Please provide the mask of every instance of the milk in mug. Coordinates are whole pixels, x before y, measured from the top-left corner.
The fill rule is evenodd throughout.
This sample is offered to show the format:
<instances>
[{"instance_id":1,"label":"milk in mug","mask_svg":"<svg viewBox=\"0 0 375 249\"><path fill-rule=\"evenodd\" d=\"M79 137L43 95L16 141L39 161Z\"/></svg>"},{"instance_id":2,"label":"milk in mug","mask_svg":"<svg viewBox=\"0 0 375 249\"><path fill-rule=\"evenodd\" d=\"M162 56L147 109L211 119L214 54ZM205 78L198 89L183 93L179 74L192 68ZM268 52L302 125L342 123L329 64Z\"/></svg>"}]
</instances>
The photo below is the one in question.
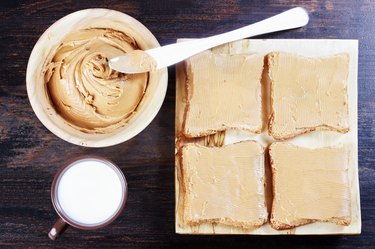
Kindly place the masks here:
<instances>
[{"instance_id":1,"label":"milk in mug","mask_svg":"<svg viewBox=\"0 0 375 249\"><path fill-rule=\"evenodd\" d=\"M105 162L89 158L89 159L79 160L64 170L57 183L56 193L57 195L57 201L65 216L74 222L84 226L94 226L102 224L108 221L118 212L121 207L122 202L125 197L125 188L118 173L109 165Z\"/></svg>"}]
</instances>

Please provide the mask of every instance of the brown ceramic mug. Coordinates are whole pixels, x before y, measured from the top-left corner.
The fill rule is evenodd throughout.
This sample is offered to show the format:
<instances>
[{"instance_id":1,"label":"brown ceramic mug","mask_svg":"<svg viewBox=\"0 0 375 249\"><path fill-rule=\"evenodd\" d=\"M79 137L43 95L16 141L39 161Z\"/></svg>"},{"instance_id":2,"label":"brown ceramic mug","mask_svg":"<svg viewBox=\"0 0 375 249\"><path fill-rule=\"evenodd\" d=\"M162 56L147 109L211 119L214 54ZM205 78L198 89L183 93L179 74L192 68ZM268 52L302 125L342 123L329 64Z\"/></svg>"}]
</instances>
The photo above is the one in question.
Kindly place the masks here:
<instances>
[{"instance_id":1,"label":"brown ceramic mug","mask_svg":"<svg viewBox=\"0 0 375 249\"><path fill-rule=\"evenodd\" d=\"M52 183L51 192L52 203L56 211L60 217L49 232L49 237L54 240L70 226L85 230L91 230L101 228L113 222L121 213L125 206L127 195L127 183L125 177L120 169L112 162L106 159L95 156L83 156L68 161L57 173Z\"/></svg>"}]
</instances>

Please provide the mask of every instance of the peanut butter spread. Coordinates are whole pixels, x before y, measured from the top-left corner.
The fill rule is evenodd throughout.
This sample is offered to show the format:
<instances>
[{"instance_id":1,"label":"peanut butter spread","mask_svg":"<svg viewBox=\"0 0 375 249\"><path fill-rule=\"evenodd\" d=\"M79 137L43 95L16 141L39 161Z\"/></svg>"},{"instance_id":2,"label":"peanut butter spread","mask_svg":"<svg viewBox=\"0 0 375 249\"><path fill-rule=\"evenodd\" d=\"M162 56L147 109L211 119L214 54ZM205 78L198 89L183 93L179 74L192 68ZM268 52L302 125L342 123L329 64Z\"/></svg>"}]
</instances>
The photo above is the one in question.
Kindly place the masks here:
<instances>
[{"instance_id":1,"label":"peanut butter spread","mask_svg":"<svg viewBox=\"0 0 375 249\"><path fill-rule=\"evenodd\" d=\"M108 60L112 58L138 49L136 41L122 32L110 29L91 28L77 31L67 36L51 55L44 65L45 81L49 96L57 112L72 126L86 133L109 133L122 126L126 125L127 121L135 114L137 107L142 99L148 82L148 73L127 75L112 70L108 65Z\"/></svg>"},{"instance_id":2,"label":"peanut butter spread","mask_svg":"<svg viewBox=\"0 0 375 249\"><path fill-rule=\"evenodd\" d=\"M347 83L349 64L349 56L346 54L339 54L329 57L313 58L309 58L291 54L279 52L275 52L268 55L269 74L271 82L272 113L269 126L270 134L277 139L283 139L314 130L332 130L344 133L349 130Z\"/></svg>"},{"instance_id":3,"label":"peanut butter spread","mask_svg":"<svg viewBox=\"0 0 375 249\"><path fill-rule=\"evenodd\" d=\"M152 71L156 69L157 63L149 54L141 50L134 50L134 51L127 53L127 57L119 57L117 61L111 60L112 66L117 66L126 70L126 72L138 73L139 72L145 72Z\"/></svg>"},{"instance_id":4,"label":"peanut butter spread","mask_svg":"<svg viewBox=\"0 0 375 249\"><path fill-rule=\"evenodd\" d=\"M260 133L262 127L261 110L261 79L263 68L263 57L257 54L239 54L235 55L219 54L212 53L211 51L206 51L187 59L186 64L187 86L187 102L186 117L184 127L184 134L189 137L196 137L210 134L227 129L242 129L257 133Z\"/></svg>"},{"instance_id":5,"label":"peanut butter spread","mask_svg":"<svg viewBox=\"0 0 375 249\"><path fill-rule=\"evenodd\" d=\"M286 143L273 143L270 147L270 152L271 164L273 175L273 181L274 195L271 221L274 226L283 229L317 221L321 221L332 222L343 225L347 225L350 223L351 209L350 190L348 176L348 168L349 152L345 147L339 148L326 147L317 149L311 149L299 147Z\"/></svg>"},{"instance_id":6,"label":"peanut butter spread","mask_svg":"<svg viewBox=\"0 0 375 249\"><path fill-rule=\"evenodd\" d=\"M248 141L217 148L204 147L196 144L189 144L182 148L182 162L185 194L184 211L184 219L188 224L192 225L204 222L218 223L240 227L249 228L261 225L267 221L267 211L265 205L265 198L264 177L265 173L264 162L264 150L262 146L253 141Z\"/></svg>"}]
</instances>

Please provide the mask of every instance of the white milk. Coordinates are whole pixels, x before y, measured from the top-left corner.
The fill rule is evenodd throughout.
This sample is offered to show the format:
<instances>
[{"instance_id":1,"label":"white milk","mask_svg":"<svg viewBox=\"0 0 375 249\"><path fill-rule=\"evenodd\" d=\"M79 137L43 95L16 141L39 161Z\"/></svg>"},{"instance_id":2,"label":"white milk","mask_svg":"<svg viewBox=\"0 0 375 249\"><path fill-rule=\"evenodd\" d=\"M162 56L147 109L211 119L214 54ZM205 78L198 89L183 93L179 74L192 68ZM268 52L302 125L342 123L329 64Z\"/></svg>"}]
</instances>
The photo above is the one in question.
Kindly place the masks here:
<instances>
[{"instance_id":1,"label":"white milk","mask_svg":"<svg viewBox=\"0 0 375 249\"><path fill-rule=\"evenodd\" d=\"M64 173L60 177L57 188L57 195L58 201L65 215L74 221L88 226L100 224L105 222L116 214L120 207L124 196L122 182L115 170L105 163L94 159L79 161L66 169Z\"/></svg>"}]
</instances>

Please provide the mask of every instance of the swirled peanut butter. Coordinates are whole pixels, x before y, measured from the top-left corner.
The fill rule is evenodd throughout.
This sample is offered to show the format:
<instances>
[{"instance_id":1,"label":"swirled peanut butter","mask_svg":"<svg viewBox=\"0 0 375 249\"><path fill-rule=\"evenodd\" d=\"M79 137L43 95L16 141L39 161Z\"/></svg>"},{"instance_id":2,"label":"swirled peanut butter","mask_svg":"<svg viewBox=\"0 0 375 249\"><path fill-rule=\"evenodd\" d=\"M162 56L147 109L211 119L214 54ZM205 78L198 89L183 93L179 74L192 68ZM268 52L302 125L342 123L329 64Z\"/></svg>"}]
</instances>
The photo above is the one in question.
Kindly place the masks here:
<instances>
[{"instance_id":1,"label":"swirled peanut butter","mask_svg":"<svg viewBox=\"0 0 375 249\"><path fill-rule=\"evenodd\" d=\"M143 97L148 81L148 74L125 74L112 70L108 65L108 59L139 49L135 40L131 37L122 32L111 29L92 28L77 31L68 35L56 49L49 56L44 66L44 77L49 96L57 112L72 126L86 133L109 133L120 127L124 126L135 113L137 108Z\"/></svg>"}]
</instances>

